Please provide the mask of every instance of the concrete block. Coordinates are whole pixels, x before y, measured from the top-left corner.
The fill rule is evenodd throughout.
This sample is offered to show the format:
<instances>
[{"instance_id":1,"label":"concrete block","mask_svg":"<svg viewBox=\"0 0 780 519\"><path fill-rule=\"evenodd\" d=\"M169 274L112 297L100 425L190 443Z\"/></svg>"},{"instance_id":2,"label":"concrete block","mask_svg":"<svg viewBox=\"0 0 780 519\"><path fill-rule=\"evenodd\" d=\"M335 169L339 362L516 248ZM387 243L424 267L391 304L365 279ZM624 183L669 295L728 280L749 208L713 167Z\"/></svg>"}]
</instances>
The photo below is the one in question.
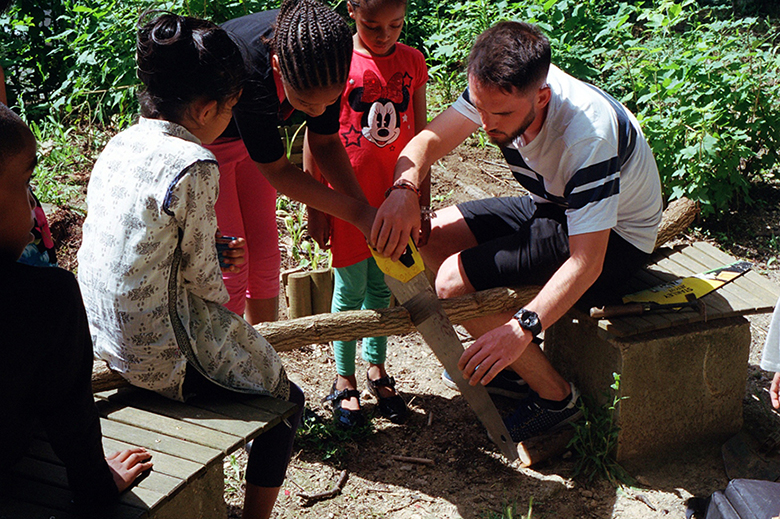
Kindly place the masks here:
<instances>
[{"instance_id":1,"label":"concrete block","mask_svg":"<svg viewBox=\"0 0 780 519\"><path fill-rule=\"evenodd\" d=\"M618 440L617 461L629 464L633 460L666 455L692 444L710 441L722 441L736 433L742 426L742 401L745 389L750 341L750 325L744 317L725 318L627 337L617 338L598 328L592 319L573 311L545 332L544 350L554 367L583 391L604 403L612 398L605 396L613 382L612 372L621 373L619 396L629 397L619 403L616 415L620 431Z\"/></svg>"},{"instance_id":2,"label":"concrete block","mask_svg":"<svg viewBox=\"0 0 780 519\"><path fill-rule=\"evenodd\" d=\"M157 519L227 519L227 506L224 500L224 472L221 460L211 464L202 474L189 481L183 489L169 500L154 511L150 518Z\"/></svg>"}]
</instances>

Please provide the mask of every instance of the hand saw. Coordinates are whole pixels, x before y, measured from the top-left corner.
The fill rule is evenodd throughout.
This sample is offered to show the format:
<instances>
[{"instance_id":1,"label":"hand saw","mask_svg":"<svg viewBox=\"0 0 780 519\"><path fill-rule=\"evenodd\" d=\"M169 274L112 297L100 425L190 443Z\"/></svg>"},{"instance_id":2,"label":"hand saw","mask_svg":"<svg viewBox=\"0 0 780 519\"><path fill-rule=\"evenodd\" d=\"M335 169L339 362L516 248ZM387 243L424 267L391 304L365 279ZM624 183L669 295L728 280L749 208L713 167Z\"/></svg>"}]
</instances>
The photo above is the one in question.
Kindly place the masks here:
<instances>
[{"instance_id":1,"label":"hand saw","mask_svg":"<svg viewBox=\"0 0 780 519\"><path fill-rule=\"evenodd\" d=\"M693 307L702 310L701 298L746 273L752 268L752 263L744 261L738 261L696 275L687 277L624 296L622 306L608 306L600 308L595 307L590 309L590 316L596 318L605 318L623 315L640 315L647 312L662 310L678 310L685 307Z\"/></svg>"},{"instance_id":2,"label":"hand saw","mask_svg":"<svg viewBox=\"0 0 780 519\"><path fill-rule=\"evenodd\" d=\"M425 268L421 257L411 238L409 244L397 263L371 249L377 264L384 274L386 283L400 304L408 310L412 321L440 362L452 377L464 397L487 430L490 437L509 460L513 461L518 458L518 452L505 425L483 385L472 386L460 374L458 363L464 349L451 323L424 272Z\"/></svg>"}]
</instances>

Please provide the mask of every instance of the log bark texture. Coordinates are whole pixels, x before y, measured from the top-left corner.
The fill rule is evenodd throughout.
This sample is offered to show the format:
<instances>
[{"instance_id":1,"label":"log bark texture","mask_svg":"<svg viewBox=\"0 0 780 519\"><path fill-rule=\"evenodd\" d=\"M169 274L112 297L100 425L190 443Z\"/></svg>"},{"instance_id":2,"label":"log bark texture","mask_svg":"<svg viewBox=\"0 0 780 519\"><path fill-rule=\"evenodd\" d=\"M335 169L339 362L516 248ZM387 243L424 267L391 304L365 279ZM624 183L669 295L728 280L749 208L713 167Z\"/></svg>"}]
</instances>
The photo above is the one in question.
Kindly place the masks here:
<instances>
[{"instance_id":1,"label":"log bark texture","mask_svg":"<svg viewBox=\"0 0 780 519\"><path fill-rule=\"evenodd\" d=\"M699 204L686 198L680 198L670 203L664 211L660 225L655 247L656 249L677 236L688 228L693 222L699 213L700 209Z\"/></svg>"}]
</instances>

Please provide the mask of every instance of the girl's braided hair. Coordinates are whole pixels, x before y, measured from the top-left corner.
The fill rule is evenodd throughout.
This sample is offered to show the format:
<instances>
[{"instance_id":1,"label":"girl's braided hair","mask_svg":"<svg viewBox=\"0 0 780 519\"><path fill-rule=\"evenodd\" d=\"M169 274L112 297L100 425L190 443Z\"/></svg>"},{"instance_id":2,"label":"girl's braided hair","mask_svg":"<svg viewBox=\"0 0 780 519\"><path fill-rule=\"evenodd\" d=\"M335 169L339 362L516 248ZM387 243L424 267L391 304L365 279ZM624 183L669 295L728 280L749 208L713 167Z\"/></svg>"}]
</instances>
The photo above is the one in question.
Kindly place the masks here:
<instances>
[{"instance_id":1,"label":"girl's braided hair","mask_svg":"<svg viewBox=\"0 0 780 519\"><path fill-rule=\"evenodd\" d=\"M209 21L165 13L145 23L138 30L136 60L138 77L145 86L138 94L142 117L160 118L180 123L191 103L199 99L214 100L220 105L240 94L247 76L243 58L237 46L223 29ZM151 13L142 14L139 24Z\"/></svg>"},{"instance_id":2,"label":"girl's braided hair","mask_svg":"<svg viewBox=\"0 0 780 519\"><path fill-rule=\"evenodd\" d=\"M351 31L344 19L330 8L316 0L284 0L279 12L272 42L272 50L278 57L282 77L287 84L297 91L306 91L316 88L344 84L348 77L353 49L353 43Z\"/></svg>"}]
</instances>

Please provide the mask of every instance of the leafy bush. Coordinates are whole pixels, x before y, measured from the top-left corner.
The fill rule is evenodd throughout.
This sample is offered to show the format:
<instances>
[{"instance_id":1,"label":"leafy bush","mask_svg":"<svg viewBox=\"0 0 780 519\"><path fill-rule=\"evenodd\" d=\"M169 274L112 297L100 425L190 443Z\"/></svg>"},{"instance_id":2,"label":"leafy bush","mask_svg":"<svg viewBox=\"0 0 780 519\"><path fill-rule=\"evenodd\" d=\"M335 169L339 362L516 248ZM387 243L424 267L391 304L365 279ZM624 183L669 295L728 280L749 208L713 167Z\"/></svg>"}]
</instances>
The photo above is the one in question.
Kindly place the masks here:
<instances>
[{"instance_id":1,"label":"leafy bush","mask_svg":"<svg viewBox=\"0 0 780 519\"><path fill-rule=\"evenodd\" d=\"M769 0L648 0L641 2L594 0L461 0L456 2L407 0L407 21L401 40L426 52L437 111L458 96L465 85L464 65L475 36L499 20L520 19L539 24L551 40L555 63L571 74L599 86L619 98L637 115L654 151L668 200L686 196L701 201L704 215L717 215L751 202L750 182L774 180L780 161L780 84L775 76L779 67L777 27L769 25L767 15L777 15L778 7ZM19 0L0 20L0 63L6 70L10 104L18 107L28 121L53 121L68 125L85 122L122 129L137 112L133 55L136 22L140 13L151 7L213 19L217 22L279 5L273 0L41 0ZM344 0L329 1L340 12L346 11ZM748 14L763 15L759 18L735 18Z\"/></svg>"},{"instance_id":2,"label":"leafy bush","mask_svg":"<svg viewBox=\"0 0 780 519\"><path fill-rule=\"evenodd\" d=\"M780 164L780 105L780 84L775 77L780 65L776 34L766 22L755 18L734 19L721 4L700 7L694 0L635 3L594 0L544 0L512 3L475 1L456 3L439 16L439 30L427 40L433 78L451 99L466 85L461 66L468 52L469 43L486 25L502 19L523 20L538 24L550 38L555 63L574 76L593 83L619 98L637 115L656 157L666 196L669 201L684 196L701 201L703 215L717 215L751 201L750 181L774 179Z\"/></svg>"}]
</instances>

